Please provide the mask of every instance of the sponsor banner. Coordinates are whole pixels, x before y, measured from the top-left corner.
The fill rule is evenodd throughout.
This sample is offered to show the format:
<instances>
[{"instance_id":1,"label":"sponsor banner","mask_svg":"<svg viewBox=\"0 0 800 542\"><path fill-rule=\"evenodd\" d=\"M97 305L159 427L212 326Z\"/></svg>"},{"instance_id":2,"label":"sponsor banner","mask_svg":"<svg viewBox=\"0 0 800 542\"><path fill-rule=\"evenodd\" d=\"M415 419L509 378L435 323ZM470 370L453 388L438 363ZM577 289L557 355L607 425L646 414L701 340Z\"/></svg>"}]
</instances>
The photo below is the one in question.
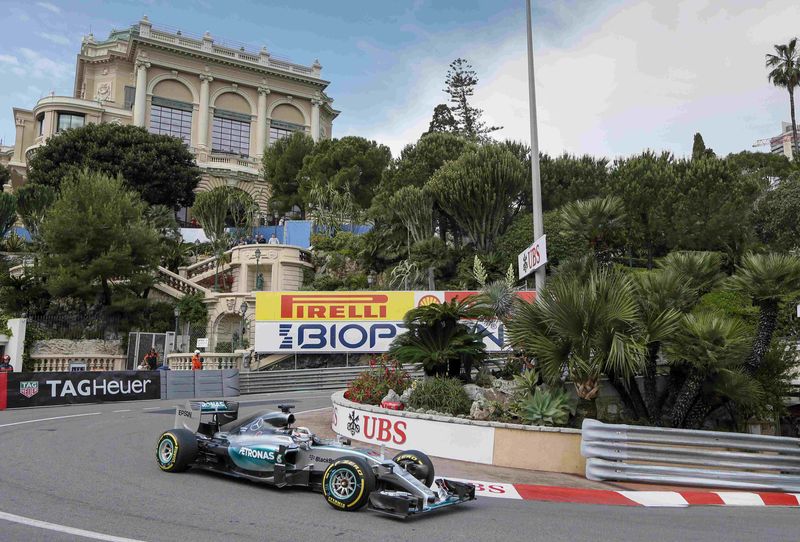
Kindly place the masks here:
<instances>
[{"instance_id":1,"label":"sponsor banner","mask_svg":"<svg viewBox=\"0 0 800 542\"><path fill-rule=\"evenodd\" d=\"M408 310L431 303L440 303L475 295L475 291L402 291L380 292L361 291L357 292L257 292L256 297L255 350L259 352L290 353L373 353L386 352L394 338L405 331L403 319ZM486 351L500 351L506 346L504 329L501 323L488 325L472 322L480 332L485 332ZM518 294L520 298L531 302L536 292L525 291Z\"/></svg>"},{"instance_id":2,"label":"sponsor banner","mask_svg":"<svg viewBox=\"0 0 800 542\"><path fill-rule=\"evenodd\" d=\"M6 395L8 408L49 405L149 399L159 399L161 371L109 371L107 372L57 372L11 373L7 376Z\"/></svg>"},{"instance_id":3,"label":"sponsor banner","mask_svg":"<svg viewBox=\"0 0 800 542\"><path fill-rule=\"evenodd\" d=\"M390 448L422 450L429 455L479 463L491 464L493 455L494 428L460 424L443 424L439 422L381 414L357 410L334 404L331 427L337 434L360 441L378 445L382 444Z\"/></svg>"},{"instance_id":4,"label":"sponsor banner","mask_svg":"<svg viewBox=\"0 0 800 542\"><path fill-rule=\"evenodd\" d=\"M518 261L519 279L524 278L546 263L547 261L546 235L544 235L518 255Z\"/></svg>"},{"instance_id":5,"label":"sponsor banner","mask_svg":"<svg viewBox=\"0 0 800 542\"><path fill-rule=\"evenodd\" d=\"M516 489L514 484L507 483L478 481L451 477L436 477L461 482L475 484L476 496L483 497L500 498L520 500L523 498Z\"/></svg>"},{"instance_id":6,"label":"sponsor banner","mask_svg":"<svg viewBox=\"0 0 800 542\"><path fill-rule=\"evenodd\" d=\"M255 347L257 352L316 353L378 353L387 351L395 337L405 332L405 326L402 322L342 322L338 323L322 322L315 323L307 322L256 322L255 327L256 338ZM468 325L476 327L476 331L484 334L483 340L486 345L487 352L497 352L505 349L505 327L499 322L486 325L474 322L464 322Z\"/></svg>"}]
</instances>

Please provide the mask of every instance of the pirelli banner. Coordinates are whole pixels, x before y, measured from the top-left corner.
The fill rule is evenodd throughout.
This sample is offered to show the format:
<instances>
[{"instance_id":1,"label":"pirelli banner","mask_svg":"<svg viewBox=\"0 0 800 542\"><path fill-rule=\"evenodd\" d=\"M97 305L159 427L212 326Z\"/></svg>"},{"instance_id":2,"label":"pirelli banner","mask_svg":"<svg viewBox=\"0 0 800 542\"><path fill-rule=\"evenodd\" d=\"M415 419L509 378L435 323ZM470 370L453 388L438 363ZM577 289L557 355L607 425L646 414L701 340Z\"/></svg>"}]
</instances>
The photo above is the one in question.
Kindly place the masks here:
<instances>
[{"instance_id":1,"label":"pirelli banner","mask_svg":"<svg viewBox=\"0 0 800 542\"><path fill-rule=\"evenodd\" d=\"M161 397L161 371L111 371L97 372L82 371L78 372L58 372L4 373L0 378L0 409L63 404L150 399L157 399Z\"/></svg>"},{"instance_id":2,"label":"pirelli banner","mask_svg":"<svg viewBox=\"0 0 800 542\"><path fill-rule=\"evenodd\" d=\"M345 292L256 292L255 350L264 353L375 353L386 352L394 338L406 330L402 320L408 311L424 304L448 302L454 299L462 299L477 293L468 291L400 291L378 292L367 291ZM483 333L487 351L502 351L505 347L505 330L500 322L488 325L472 322L479 332ZM531 301L535 292L519 292L521 297Z\"/></svg>"}]
</instances>

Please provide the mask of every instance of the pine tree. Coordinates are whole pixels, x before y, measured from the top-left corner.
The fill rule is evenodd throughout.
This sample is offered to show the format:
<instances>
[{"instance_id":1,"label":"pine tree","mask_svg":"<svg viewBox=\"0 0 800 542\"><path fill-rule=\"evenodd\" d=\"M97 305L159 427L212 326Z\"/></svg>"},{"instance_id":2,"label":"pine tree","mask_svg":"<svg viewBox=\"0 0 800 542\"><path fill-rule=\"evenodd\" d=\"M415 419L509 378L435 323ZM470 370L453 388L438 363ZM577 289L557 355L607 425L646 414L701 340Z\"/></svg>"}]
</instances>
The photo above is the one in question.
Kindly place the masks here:
<instances>
[{"instance_id":1,"label":"pine tree","mask_svg":"<svg viewBox=\"0 0 800 542\"><path fill-rule=\"evenodd\" d=\"M449 106L445 104L439 104L434 109L433 116L430 123L429 128L427 133L458 133L458 124Z\"/></svg>"},{"instance_id":2,"label":"pine tree","mask_svg":"<svg viewBox=\"0 0 800 542\"><path fill-rule=\"evenodd\" d=\"M469 100L474 95L474 89L479 80L476 73L466 59L458 58L451 63L445 80L446 86L444 90L450 97L450 102L454 105L449 108L456 120L458 132L471 140L488 139L488 134L503 128L496 126L487 126L482 119L483 110L470 105Z\"/></svg>"}]
</instances>

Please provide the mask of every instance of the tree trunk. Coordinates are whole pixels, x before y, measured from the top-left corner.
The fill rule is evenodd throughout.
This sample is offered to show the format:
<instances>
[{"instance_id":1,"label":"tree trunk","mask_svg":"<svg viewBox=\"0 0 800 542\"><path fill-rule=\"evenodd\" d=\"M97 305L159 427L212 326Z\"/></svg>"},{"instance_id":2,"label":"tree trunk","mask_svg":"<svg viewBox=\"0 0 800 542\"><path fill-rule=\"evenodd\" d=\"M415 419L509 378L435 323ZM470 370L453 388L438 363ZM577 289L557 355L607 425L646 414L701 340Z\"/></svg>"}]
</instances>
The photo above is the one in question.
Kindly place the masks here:
<instances>
[{"instance_id":1,"label":"tree trunk","mask_svg":"<svg viewBox=\"0 0 800 542\"><path fill-rule=\"evenodd\" d=\"M684 383L680 392L677 396L670 415L670 423L672 427L678 428L682 427L700 392L703 381L703 376L692 371Z\"/></svg>"},{"instance_id":2,"label":"tree trunk","mask_svg":"<svg viewBox=\"0 0 800 542\"><path fill-rule=\"evenodd\" d=\"M657 394L657 361L661 343L657 341L647 344L647 355L645 360L644 381L644 401L646 406L648 418L651 423L660 423L661 414Z\"/></svg>"},{"instance_id":3,"label":"tree trunk","mask_svg":"<svg viewBox=\"0 0 800 542\"><path fill-rule=\"evenodd\" d=\"M745 369L749 374L753 375L761 365L766 354L769 349L773 334L776 328L778 312L778 302L775 300L764 300L759 303L760 306L759 319L756 336L753 343L752 350L745 364Z\"/></svg>"},{"instance_id":4,"label":"tree trunk","mask_svg":"<svg viewBox=\"0 0 800 542\"><path fill-rule=\"evenodd\" d=\"M595 399L591 399L591 400L579 398L576 410L576 421L580 424L583 419L597 419L597 411Z\"/></svg>"},{"instance_id":5,"label":"tree trunk","mask_svg":"<svg viewBox=\"0 0 800 542\"><path fill-rule=\"evenodd\" d=\"M638 419L644 419L648 418L648 412L639 387L634 376L628 381L628 389L634 405Z\"/></svg>"},{"instance_id":6,"label":"tree trunk","mask_svg":"<svg viewBox=\"0 0 800 542\"><path fill-rule=\"evenodd\" d=\"M633 417L637 418L639 417L633 400L630 394L621 380L617 378L614 374L609 373L608 375L610 383L620 397L625 408Z\"/></svg>"},{"instance_id":7,"label":"tree trunk","mask_svg":"<svg viewBox=\"0 0 800 542\"><path fill-rule=\"evenodd\" d=\"M790 109L792 126L793 138L792 153L793 151L793 161L797 162L800 161L800 153L798 153L798 148L799 148L797 136L797 130L795 116L794 95L793 88L788 88L790 99Z\"/></svg>"},{"instance_id":8,"label":"tree trunk","mask_svg":"<svg viewBox=\"0 0 800 542\"><path fill-rule=\"evenodd\" d=\"M101 281L102 289L102 293L101 302L104 307L111 305L111 293L109 284L107 279L103 278Z\"/></svg>"},{"instance_id":9,"label":"tree trunk","mask_svg":"<svg viewBox=\"0 0 800 542\"><path fill-rule=\"evenodd\" d=\"M684 423L685 427L691 429L702 429L703 424L708 416L711 408L705 398L701 396L697 400L689 412Z\"/></svg>"}]
</instances>

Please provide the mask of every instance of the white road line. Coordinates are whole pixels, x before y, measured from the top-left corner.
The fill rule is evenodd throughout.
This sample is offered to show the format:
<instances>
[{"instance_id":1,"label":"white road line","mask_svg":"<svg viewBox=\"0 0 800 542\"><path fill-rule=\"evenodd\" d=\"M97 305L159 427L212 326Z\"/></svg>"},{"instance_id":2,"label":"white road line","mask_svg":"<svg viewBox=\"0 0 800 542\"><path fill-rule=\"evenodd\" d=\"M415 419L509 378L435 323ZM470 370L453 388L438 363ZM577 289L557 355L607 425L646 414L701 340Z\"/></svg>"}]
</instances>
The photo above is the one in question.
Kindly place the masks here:
<instances>
[{"instance_id":1,"label":"white road line","mask_svg":"<svg viewBox=\"0 0 800 542\"><path fill-rule=\"evenodd\" d=\"M120 409L122 410L117 410L111 411L114 413L131 412L131 410L129 409Z\"/></svg>"},{"instance_id":2,"label":"white road line","mask_svg":"<svg viewBox=\"0 0 800 542\"><path fill-rule=\"evenodd\" d=\"M0 511L0 520L3 520L29 526L87 538L97 540L112 542L145 542L141 540L115 536L97 532L80 529L58 524L47 522L25 517L7 513Z\"/></svg>"},{"instance_id":3,"label":"white road line","mask_svg":"<svg viewBox=\"0 0 800 542\"><path fill-rule=\"evenodd\" d=\"M94 412L92 413L86 413L80 414L59 416L53 417L30 420L11 423L4 424L0 425L0 428L38 422L62 419L87 416L100 415L102 412Z\"/></svg>"},{"instance_id":4,"label":"white road line","mask_svg":"<svg viewBox=\"0 0 800 542\"><path fill-rule=\"evenodd\" d=\"M162 407L161 406L157 407L148 407L141 409L145 411L152 410L156 410L165 408L169 408L172 406L166 406Z\"/></svg>"}]
</instances>

